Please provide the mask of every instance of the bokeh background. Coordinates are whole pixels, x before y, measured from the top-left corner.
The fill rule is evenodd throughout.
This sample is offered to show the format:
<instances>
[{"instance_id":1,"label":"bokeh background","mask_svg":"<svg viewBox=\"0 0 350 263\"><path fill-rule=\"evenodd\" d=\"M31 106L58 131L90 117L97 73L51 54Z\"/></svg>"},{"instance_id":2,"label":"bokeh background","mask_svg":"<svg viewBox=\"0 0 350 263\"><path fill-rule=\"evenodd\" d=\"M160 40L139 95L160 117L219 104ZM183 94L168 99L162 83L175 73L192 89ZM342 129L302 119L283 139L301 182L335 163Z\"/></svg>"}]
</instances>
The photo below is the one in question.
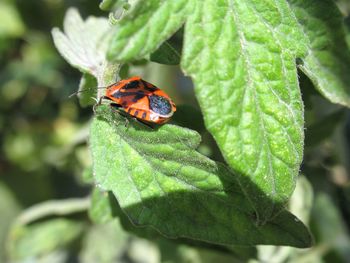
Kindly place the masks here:
<instances>
[{"instance_id":1,"label":"bokeh background","mask_svg":"<svg viewBox=\"0 0 350 263\"><path fill-rule=\"evenodd\" d=\"M98 8L98 1L78 0L0 0L0 213L0 262L189 262L247 262L253 257L276 255L277 248L239 250L213 247L205 248L194 245L189 246L164 240L149 241L127 233L116 222L114 226L104 225L94 226L85 213L74 216L82 223L71 239L55 241L43 248L35 243L49 242L50 232L42 231L42 236L33 230L32 235L26 236L27 240L17 244L18 248L13 248L17 234L10 230L19 215L28 208L48 200L65 200L69 198L84 198L90 194L91 186L88 179L91 162L87 142L89 121L93 113L91 107L81 108L76 97L67 97L78 89L81 74L66 63L59 55L53 44L51 33L53 27L61 27L65 12L70 7L75 6L83 16L108 16ZM350 178L349 145L350 131L349 112L341 107L330 104L317 94L308 80L301 74L301 84L306 110L306 139L305 160L301 170L309 182L310 203L304 209L310 216L310 225L315 238L315 247L309 251L290 250L281 258L290 262L350 262ZM190 80L184 77L177 66L166 66L154 63L140 62L130 66L129 75L139 74L149 81L164 88L180 106L173 122L199 131L204 139L198 151L216 160L223 160L211 136L205 130ZM346 22L350 25L349 13L350 3L344 0L338 2ZM181 47L181 37L177 40Z\"/></svg>"}]
</instances>

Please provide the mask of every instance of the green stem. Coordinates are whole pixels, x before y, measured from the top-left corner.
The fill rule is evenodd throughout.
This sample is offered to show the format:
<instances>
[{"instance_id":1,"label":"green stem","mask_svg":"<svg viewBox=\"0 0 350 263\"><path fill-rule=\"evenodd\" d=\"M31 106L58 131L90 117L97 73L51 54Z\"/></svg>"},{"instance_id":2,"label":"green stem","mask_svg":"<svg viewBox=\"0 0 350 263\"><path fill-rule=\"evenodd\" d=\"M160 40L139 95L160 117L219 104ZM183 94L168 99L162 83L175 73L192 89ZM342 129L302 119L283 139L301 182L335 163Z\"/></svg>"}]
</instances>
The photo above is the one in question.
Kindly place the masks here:
<instances>
[{"instance_id":1,"label":"green stem","mask_svg":"<svg viewBox=\"0 0 350 263\"><path fill-rule=\"evenodd\" d=\"M74 198L62 200L52 200L41 203L33 206L26 210L17 218L16 223L23 225L28 224L41 218L53 215L57 215L59 216L86 211L90 206L90 196L83 198Z\"/></svg>"}]
</instances>

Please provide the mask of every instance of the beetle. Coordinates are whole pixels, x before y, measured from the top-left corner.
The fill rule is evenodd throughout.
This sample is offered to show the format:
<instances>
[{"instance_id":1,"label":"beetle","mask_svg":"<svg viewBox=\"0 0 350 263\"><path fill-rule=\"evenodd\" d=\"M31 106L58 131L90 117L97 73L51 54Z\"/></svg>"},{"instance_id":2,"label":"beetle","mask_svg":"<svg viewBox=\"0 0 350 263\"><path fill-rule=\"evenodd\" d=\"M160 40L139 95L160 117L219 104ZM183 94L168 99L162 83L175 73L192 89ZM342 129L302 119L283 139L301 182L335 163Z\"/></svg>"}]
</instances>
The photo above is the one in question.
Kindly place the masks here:
<instances>
[{"instance_id":1,"label":"beetle","mask_svg":"<svg viewBox=\"0 0 350 263\"><path fill-rule=\"evenodd\" d=\"M127 79L121 80L107 87L105 95L99 100L104 99L112 101L111 105L121 110L134 117L142 122L160 124L166 123L172 116L176 110L176 105L166 93L162 90L138 76L134 76Z\"/></svg>"}]
</instances>

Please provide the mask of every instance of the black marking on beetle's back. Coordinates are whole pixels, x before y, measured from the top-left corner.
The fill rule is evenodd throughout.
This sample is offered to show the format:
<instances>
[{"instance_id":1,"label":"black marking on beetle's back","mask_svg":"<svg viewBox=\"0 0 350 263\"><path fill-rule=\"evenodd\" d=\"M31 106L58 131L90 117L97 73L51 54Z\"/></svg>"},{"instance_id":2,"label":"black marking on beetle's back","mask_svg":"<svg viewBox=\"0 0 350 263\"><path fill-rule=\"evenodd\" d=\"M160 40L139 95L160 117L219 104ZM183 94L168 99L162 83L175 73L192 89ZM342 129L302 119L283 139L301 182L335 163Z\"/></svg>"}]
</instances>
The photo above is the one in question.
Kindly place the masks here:
<instances>
[{"instance_id":1,"label":"black marking on beetle's back","mask_svg":"<svg viewBox=\"0 0 350 263\"><path fill-rule=\"evenodd\" d=\"M142 117L142 119L145 119L147 115L147 113L145 112L143 112Z\"/></svg>"},{"instance_id":2,"label":"black marking on beetle's back","mask_svg":"<svg viewBox=\"0 0 350 263\"><path fill-rule=\"evenodd\" d=\"M170 114L172 109L171 106L171 105L167 99L161 96L156 95L152 95L150 96L149 97L150 107L152 111L161 115L166 115Z\"/></svg>"},{"instance_id":3,"label":"black marking on beetle's back","mask_svg":"<svg viewBox=\"0 0 350 263\"><path fill-rule=\"evenodd\" d=\"M145 92L140 91L134 92L120 92L119 90L112 94L113 97L118 99L121 98L129 96L134 96L138 98L139 99L140 99L145 96L147 96L143 93ZM135 102L134 100L133 102Z\"/></svg>"},{"instance_id":4,"label":"black marking on beetle's back","mask_svg":"<svg viewBox=\"0 0 350 263\"><path fill-rule=\"evenodd\" d=\"M122 107L122 105L115 103L110 103L110 106L115 108L118 109Z\"/></svg>"},{"instance_id":5,"label":"black marking on beetle's back","mask_svg":"<svg viewBox=\"0 0 350 263\"><path fill-rule=\"evenodd\" d=\"M147 82L143 80L142 79L143 86L144 84L144 89L150 91L154 91L158 90L158 88Z\"/></svg>"},{"instance_id":6,"label":"black marking on beetle's back","mask_svg":"<svg viewBox=\"0 0 350 263\"><path fill-rule=\"evenodd\" d=\"M139 113L139 111L137 109L134 114L135 117L137 117Z\"/></svg>"},{"instance_id":7,"label":"black marking on beetle's back","mask_svg":"<svg viewBox=\"0 0 350 263\"><path fill-rule=\"evenodd\" d=\"M131 112L131 108L129 108L128 111L129 115Z\"/></svg>"},{"instance_id":8,"label":"black marking on beetle's back","mask_svg":"<svg viewBox=\"0 0 350 263\"><path fill-rule=\"evenodd\" d=\"M132 98L132 102L136 102L140 100L141 99L146 96L143 92L137 92L133 99Z\"/></svg>"},{"instance_id":9,"label":"black marking on beetle's back","mask_svg":"<svg viewBox=\"0 0 350 263\"><path fill-rule=\"evenodd\" d=\"M127 107L127 104L129 104L125 101L123 102L122 103L122 107L125 107L123 108Z\"/></svg>"},{"instance_id":10,"label":"black marking on beetle's back","mask_svg":"<svg viewBox=\"0 0 350 263\"><path fill-rule=\"evenodd\" d=\"M133 80L135 81L132 81L126 84L121 88L125 90L131 89L135 89L139 88L140 83L139 82L138 80Z\"/></svg>"}]
</instances>

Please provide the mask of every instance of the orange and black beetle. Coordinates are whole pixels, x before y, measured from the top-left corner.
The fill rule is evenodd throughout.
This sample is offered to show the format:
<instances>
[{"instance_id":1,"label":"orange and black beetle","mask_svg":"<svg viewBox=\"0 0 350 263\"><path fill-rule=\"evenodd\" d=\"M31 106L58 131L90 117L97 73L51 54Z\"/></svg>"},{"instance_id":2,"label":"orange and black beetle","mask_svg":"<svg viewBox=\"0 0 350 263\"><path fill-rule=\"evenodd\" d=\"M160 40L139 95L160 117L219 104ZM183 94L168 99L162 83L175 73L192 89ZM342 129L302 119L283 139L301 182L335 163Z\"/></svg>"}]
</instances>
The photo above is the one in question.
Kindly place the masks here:
<instances>
[{"instance_id":1,"label":"orange and black beetle","mask_svg":"<svg viewBox=\"0 0 350 263\"><path fill-rule=\"evenodd\" d=\"M101 98L113 101L112 105L124 111L130 115L144 122L160 124L167 122L176 110L176 107L174 103L166 93L152 84L145 81L137 76L135 76L130 78L122 80L116 83L111 85L106 88L106 94Z\"/></svg>"}]
</instances>

